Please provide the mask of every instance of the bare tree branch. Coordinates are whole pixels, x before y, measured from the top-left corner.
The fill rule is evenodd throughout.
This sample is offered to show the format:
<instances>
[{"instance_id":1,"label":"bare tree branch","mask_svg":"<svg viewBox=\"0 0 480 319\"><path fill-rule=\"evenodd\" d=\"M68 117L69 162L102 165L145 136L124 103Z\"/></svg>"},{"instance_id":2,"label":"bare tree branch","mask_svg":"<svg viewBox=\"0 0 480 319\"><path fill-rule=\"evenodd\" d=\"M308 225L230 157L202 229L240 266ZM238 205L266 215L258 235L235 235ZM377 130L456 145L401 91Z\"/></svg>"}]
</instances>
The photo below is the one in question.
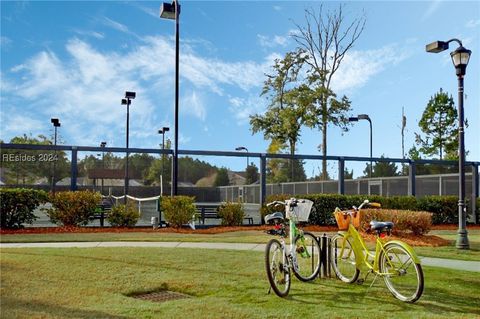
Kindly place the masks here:
<instances>
[{"instance_id":1,"label":"bare tree branch","mask_svg":"<svg viewBox=\"0 0 480 319\"><path fill-rule=\"evenodd\" d=\"M331 84L333 79L349 50L351 50L365 28L366 19L364 15L353 19L351 23L346 22L344 14L344 7L341 3L336 10L324 13L322 4L317 13L313 8L305 9L305 26L295 23L298 33L292 35L299 48L305 51L308 57L304 63L309 66L310 84L319 88L314 90L319 95L312 100L316 104L318 109L315 113L320 115L317 125L322 132L322 150L323 156L327 156L327 131L328 123L345 128L347 118L346 114L350 109L350 103L346 97L339 101L335 100L335 95L331 90ZM323 177L327 176L326 167L326 159L323 163Z\"/></svg>"}]
</instances>

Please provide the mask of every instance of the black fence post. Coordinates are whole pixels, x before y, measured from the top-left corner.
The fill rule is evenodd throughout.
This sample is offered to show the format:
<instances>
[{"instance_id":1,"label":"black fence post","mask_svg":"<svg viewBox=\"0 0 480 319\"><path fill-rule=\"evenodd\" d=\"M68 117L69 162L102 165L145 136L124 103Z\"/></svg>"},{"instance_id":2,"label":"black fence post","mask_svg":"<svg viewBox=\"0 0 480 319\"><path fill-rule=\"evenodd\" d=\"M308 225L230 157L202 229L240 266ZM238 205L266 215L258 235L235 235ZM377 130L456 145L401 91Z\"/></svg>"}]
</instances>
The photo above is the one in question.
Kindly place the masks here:
<instances>
[{"instance_id":1,"label":"black fence post","mask_svg":"<svg viewBox=\"0 0 480 319\"><path fill-rule=\"evenodd\" d=\"M77 179L78 173L77 162L77 158L78 152L77 147L72 147L72 151L71 170L71 181L70 190L72 191L76 191L77 189Z\"/></svg>"},{"instance_id":2,"label":"black fence post","mask_svg":"<svg viewBox=\"0 0 480 319\"><path fill-rule=\"evenodd\" d=\"M416 175L416 164L414 161L410 161L409 163L409 167L408 186L408 195L412 196L416 196L416 183L415 179Z\"/></svg>"},{"instance_id":3,"label":"black fence post","mask_svg":"<svg viewBox=\"0 0 480 319\"><path fill-rule=\"evenodd\" d=\"M266 198L266 154L261 154L260 157L260 205L263 206L265 202Z\"/></svg>"},{"instance_id":4,"label":"black fence post","mask_svg":"<svg viewBox=\"0 0 480 319\"><path fill-rule=\"evenodd\" d=\"M345 161L343 157L340 157L338 161L338 194L342 194L342 196L345 192L345 181L344 177L345 165Z\"/></svg>"}]
</instances>

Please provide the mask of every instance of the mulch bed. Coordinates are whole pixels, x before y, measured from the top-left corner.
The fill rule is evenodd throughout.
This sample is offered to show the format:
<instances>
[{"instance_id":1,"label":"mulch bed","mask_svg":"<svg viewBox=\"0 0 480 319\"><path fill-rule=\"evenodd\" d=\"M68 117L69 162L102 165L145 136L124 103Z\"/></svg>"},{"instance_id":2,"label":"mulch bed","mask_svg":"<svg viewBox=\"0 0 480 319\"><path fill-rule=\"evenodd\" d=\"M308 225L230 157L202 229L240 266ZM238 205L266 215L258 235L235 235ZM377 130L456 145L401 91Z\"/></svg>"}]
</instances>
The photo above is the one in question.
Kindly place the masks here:
<instances>
[{"instance_id":1,"label":"mulch bed","mask_svg":"<svg viewBox=\"0 0 480 319\"><path fill-rule=\"evenodd\" d=\"M29 227L21 229L11 230L0 229L0 235L19 234L78 233L117 233L134 232L157 233L155 234L168 233L195 234L215 234L238 231L264 231L273 227L269 226L248 226L234 227L216 226L207 228L193 230L189 228L172 228L172 227L156 229L155 230L151 227L120 228L112 227L106 227L102 228L98 227ZM397 237L394 235L389 238L394 239L400 239L414 246L428 246L433 247L450 245L450 241L444 239L433 235L429 235L419 236L408 233ZM337 232L337 226L307 226L302 229L315 232ZM434 225L431 230L454 230L458 229L458 225ZM362 234L367 241L374 241L376 236L372 234ZM466 229L480 229L480 225L468 225Z\"/></svg>"}]
</instances>

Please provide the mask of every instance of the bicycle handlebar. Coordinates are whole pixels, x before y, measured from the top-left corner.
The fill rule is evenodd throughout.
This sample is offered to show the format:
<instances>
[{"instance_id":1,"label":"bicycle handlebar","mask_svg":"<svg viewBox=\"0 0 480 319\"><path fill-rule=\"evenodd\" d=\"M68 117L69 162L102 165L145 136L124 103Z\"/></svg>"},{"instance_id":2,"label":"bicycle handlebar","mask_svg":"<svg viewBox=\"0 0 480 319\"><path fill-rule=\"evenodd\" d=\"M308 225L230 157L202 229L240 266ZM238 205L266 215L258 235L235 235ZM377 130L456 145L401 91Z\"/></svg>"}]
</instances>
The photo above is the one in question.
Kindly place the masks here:
<instances>
[{"instance_id":1,"label":"bicycle handlebar","mask_svg":"<svg viewBox=\"0 0 480 319\"><path fill-rule=\"evenodd\" d=\"M363 201L363 202L359 207L353 206L352 207L354 211L358 211L361 210L364 206L368 206L378 208L382 207L380 203L376 203L374 202L370 203L368 199L367 199ZM340 208L336 207L335 212L342 211ZM344 214L348 214L349 212L350 211L345 211Z\"/></svg>"},{"instance_id":2,"label":"bicycle handlebar","mask_svg":"<svg viewBox=\"0 0 480 319\"><path fill-rule=\"evenodd\" d=\"M268 207L272 206L273 205L286 205L286 202L276 201L272 202L271 202L266 205Z\"/></svg>"},{"instance_id":3,"label":"bicycle handlebar","mask_svg":"<svg viewBox=\"0 0 480 319\"><path fill-rule=\"evenodd\" d=\"M273 205L278 205L278 204L286 206L287 205L302 203L306 202L304 201L306 200L299 200L295 198L291 197L293 198L288 199L284 201L274 201L265 205L268 207L269 207Z\"/></svg>"}]
</instances>

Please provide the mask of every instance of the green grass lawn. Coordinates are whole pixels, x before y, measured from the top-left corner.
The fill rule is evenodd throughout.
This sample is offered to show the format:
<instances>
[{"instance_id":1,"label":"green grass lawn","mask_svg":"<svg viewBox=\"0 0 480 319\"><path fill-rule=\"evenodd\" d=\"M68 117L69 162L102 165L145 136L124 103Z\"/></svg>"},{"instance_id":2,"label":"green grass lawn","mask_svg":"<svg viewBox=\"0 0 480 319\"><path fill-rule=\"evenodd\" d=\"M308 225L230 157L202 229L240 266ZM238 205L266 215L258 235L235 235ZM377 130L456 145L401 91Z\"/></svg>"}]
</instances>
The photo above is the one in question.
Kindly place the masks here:
<instances>
[{"instance_id":1,"label":"green grass lawn","mask_svg":"<svg viewBox=\"0 0 480 319\"><path fill-rule=\"evenodd\" d=\"M261 231L245 231L231 232L216 234L182 234L159 231L157 232L136 232L114 233L76 233L24 234L2 235L0 238L1 243L22 242L85 242L97 241L101 242L110 241L145 241L149 242L162 241L195 242L215 242L238 243L266 243L272 237ZM451 241L449 246L437 247L415 247L416 252L421 256L443 258L467 260L480 261L480 229L469 230L470 251L459 250L455 248L456 230L434 230L430 234L442 237ZM373 242L370 248L374 248Z\"/></svg>"},{"instance_id":2,"label":"green grass lawn","mask_svg":"<svg viewBox=\"0 0 480 319\"><path fill-rule=\"evenodd\" d=\"M118 241L139 241L152 242L167 241L190 242L215 242L238 243L265 243L273 237L261 231L241 231L213 234L196 234L174 233L160 231L156 232L135 232L113 233L57 233L35 234L17 234L1 235L0 242L4 243L13 242L65 242Z\"/></svg>"},{"instance_id":3,"label":"green grass lawn","mask_svg":"<svg viewBox=\"0 0 480 319\"><path fill-rule=\"evenodd\" d=\"M282 299L273 294L267 295L268 285L264 268L264 253L248 251L204 250L161 248L103 248L33 249L1 249L1 318L264 318L467 318L480 317L480 274L425 267L425 293L416 304L405 304L392 297L381 280L377 280L370 289L371 276L364 285L348 285L333 279L317 280L312 283L302 283L294 278L289 298ZM127 297L133 293L165 289L190 294L192 298L160 303L139 300Z\"/></svg>"},{"instance_id":4,"label":"green grass lawn","mask_svg":"<svg viewBox=\"0 0 480 319\"><path fill-rule=\"evenodd\" d=\"M415 247L415 251L421 256L430 257L443 258L465 260L480 261L480 232L479 228L474 230L469 230L468 235L470 246L470 250L460 250L455 247L455 243L457 236L456 230L439 230L431 231L430 234L438 236L446 239L450 241L450 246L434 247L435 248L427 247Z\"/></svg>"}]
</instances>

